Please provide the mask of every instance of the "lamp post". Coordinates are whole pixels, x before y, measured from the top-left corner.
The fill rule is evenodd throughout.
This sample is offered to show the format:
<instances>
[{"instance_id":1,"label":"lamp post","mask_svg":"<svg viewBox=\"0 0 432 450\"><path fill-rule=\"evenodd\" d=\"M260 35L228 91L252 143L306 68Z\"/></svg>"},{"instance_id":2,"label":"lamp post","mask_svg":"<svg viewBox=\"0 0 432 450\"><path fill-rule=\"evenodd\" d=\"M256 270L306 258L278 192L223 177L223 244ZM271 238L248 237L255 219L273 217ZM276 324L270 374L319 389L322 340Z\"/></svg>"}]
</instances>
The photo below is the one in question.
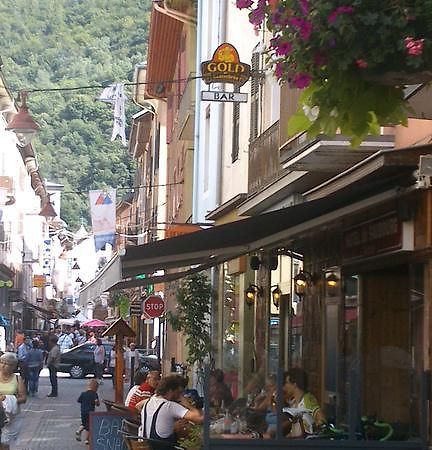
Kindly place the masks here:
<instances>
[{"instance_id":1,"label":"lamp post","mask_svg":"<svg viewBox=\"0 0 432 450\"><path fill-rule=\"evenodd\" d=\"M40 127L34 120L29 113L26 101L28 93L24 91L20 93L21 101L21 105L18 109L18 112L9 123L5 129L9 131L13 131L16 135L18 140L18 144L20 147L24 147L29 144L30 144L33 138L40 129Z\"/></svg>"}]
</instances>

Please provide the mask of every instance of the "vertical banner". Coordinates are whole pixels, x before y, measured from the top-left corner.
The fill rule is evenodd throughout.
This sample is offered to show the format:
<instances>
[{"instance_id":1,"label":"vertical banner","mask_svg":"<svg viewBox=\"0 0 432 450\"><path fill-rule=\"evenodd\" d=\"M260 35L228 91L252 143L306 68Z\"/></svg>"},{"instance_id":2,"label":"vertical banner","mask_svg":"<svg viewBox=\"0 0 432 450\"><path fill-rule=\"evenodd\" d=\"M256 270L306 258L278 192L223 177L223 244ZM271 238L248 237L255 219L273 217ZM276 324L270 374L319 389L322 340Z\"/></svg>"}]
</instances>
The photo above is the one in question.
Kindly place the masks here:
<instances>
[{"instance_id":1,"label":"vertical banner","mask_svg":"<svg viewBox=\"0 0 432 450\"><path fill-rule=\"evenodd\" d=\"M114 246L115 242L116 220L116 189L108 189L106 190L95 190L89 191L90 207L92 225L92 229L94 236L95 246L96 252L104 247L107 242L108 243Z\"/></svg>"}]
</instances>

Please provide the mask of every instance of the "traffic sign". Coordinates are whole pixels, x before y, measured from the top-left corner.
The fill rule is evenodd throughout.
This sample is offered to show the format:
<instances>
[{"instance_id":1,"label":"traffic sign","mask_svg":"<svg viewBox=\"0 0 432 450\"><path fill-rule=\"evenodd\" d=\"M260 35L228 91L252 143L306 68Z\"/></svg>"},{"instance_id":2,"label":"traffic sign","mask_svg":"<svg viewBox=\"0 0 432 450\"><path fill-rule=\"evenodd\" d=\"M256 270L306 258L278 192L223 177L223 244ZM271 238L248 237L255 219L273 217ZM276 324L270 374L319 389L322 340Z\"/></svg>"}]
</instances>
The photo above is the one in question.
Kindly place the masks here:
<instances>
[{"instance_id":1,"label":"traffic sign","mask_svg":"<svg viewBox=\"0 0 432 450\"><path fill-rule=\"evenodd\" d=\"M165 303L162 297L158 295L151 295L144 299L143 304L143 313L147 318L151 319L159 317L165 312Z\"/></svg>"},{"instance_id":2,"label":"traffic sign","mask_svg":"<svg viewBox=\"0 0 432 450\"><path fill-rule=\"evenodd\" d=\"M248 93L234 92L212 91L201 91L201 99L204 101L232 102L240 102L244 103L248 101Z\"/></svg>"}]
</instances>

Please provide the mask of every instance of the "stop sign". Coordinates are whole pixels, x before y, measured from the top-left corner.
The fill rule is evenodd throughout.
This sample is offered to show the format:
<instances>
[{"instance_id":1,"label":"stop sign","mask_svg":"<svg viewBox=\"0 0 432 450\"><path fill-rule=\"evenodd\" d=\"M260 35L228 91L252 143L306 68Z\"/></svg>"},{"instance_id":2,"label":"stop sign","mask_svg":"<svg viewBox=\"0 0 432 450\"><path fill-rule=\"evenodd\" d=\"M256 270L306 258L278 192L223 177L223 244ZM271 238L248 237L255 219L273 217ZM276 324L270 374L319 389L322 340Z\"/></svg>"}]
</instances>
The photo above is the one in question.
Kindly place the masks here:
<instances>
[{"instance_id":1,"label":"stop sign","mask_svg":"<svg viewBox=\"0 0 432 450\"><path fill-rule=\"evenodd\" d=\"M165 311L165 305L164 301L161 296L157 295L151 295L144 299L143 304L143 314L149 318L156 318L161 316Z\"/></svg>"}]
</instances>

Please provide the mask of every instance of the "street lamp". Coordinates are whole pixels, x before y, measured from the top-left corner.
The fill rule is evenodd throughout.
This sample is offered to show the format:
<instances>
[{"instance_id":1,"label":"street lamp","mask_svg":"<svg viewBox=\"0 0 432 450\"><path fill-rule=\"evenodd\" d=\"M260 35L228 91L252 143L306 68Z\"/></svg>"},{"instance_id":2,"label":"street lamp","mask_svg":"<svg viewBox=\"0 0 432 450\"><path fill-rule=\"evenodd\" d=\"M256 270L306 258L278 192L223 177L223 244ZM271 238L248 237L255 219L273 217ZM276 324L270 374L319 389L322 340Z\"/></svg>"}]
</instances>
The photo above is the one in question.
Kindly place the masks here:
<instances>
[{"instance_id":1,"label":"street lamp","mask_svg":"<svg viewBox=\"0 0 432 450\"><path fill-rule=\"evenodd\" d=\"M5 129L9 131L13 131L16 135L18 140L18 144L20 147L24 147L29 144L30 144L33 138L40 129L40 127L34 120L28 112L28 108L26 102L27 96L27 92L20 92L21 101L21 105L18 109L18 112L8 124Z\"/></svg>"}]
</instances>

